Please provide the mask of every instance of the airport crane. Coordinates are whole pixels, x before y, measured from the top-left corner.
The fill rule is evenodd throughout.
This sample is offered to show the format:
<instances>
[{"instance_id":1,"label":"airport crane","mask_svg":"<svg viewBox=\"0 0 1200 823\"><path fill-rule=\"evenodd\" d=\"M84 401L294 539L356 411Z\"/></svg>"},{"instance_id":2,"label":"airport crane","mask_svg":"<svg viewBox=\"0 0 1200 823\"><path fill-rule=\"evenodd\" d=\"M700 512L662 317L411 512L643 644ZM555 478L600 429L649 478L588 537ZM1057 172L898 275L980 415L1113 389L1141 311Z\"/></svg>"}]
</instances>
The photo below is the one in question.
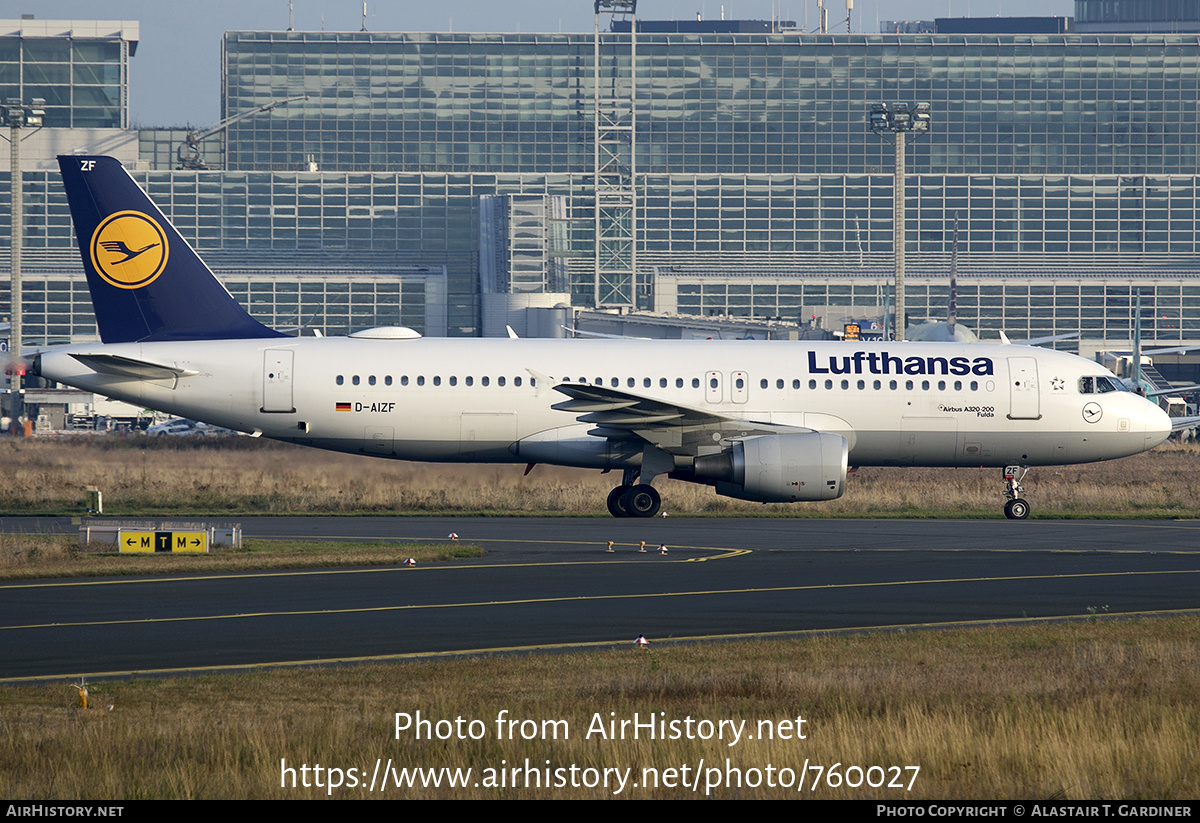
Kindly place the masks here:
<instances>
[{"instance_id":1,"label":"airport crane","mask_svg":"<svg viewBox=\"0 0 1200 823\"><path fill-rule=\"evenodd\" d=\"M303 99L308 99L307 94L294 97L277 100L224 119L208 127L190 132L178 149L178 169L203 170L208 169L199 150L199 142L212 135L221 132L234 123L259 113L271 111L275 108Z\"/></svg>"}]
</instances>

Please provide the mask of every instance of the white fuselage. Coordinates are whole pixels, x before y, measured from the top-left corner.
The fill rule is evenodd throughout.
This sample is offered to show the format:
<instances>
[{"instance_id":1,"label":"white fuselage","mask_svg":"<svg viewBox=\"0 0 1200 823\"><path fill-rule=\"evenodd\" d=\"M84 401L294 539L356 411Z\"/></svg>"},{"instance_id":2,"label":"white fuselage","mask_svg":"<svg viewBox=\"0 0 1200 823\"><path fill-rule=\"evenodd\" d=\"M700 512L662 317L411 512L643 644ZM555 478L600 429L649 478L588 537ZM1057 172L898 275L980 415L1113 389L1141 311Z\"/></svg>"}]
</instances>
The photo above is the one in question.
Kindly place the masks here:
<instances>
[{"instance_id":1,"label":"white fuselage","mask_svg":"<svg viewBox=\"0 0 1200 823\"><path fill-rule=\"evenodd\" d=\"M641 452L613 449L573 413L550 408L566 398L552 387L563 382L597 384L642 397L738 419L812 429L846 437L851 465L995 466L1082 463L1139 453L1163 441L1171 430L1168 418L1157 406L1130 392L1083 393L1080 378L1112 374L1089 360L1044 349L988 344L609 340L280 338L274 339L78 345L42 353L41 374L49 379L148 407L271 438L352 453L425 461L546 462L597 468L636 467ZM182 376L145 379L96 372L70 354L103 353L175 368Z\"/></svg>"}]
</instances>

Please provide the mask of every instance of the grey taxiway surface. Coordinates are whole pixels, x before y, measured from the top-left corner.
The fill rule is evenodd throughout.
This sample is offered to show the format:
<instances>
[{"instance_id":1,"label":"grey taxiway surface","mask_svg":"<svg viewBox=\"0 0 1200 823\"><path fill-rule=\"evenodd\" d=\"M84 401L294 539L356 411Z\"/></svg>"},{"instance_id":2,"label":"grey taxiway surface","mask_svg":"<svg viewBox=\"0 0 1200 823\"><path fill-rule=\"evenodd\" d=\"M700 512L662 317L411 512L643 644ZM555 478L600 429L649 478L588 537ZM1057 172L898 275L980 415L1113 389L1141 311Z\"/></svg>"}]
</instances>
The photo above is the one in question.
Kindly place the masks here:
<instances>
[{"instance_id":1,"label":"grey taxiway surface","mask_svg":"<svg viewBox=\"0 0 1200 823\"><path fill-rule=\"evenodd\" d=\"M652 641L763 636L827 630L872 629L1084 617L1093 614L1167 613L1200 609L1200 522L831 520L658 518L651 520L499 518L241 518L247 537L304 537L329 540L445 540L450 533L489 550L482 559L415 566L6 582L0 584L0 680L109 676L539 649L564 649L629 644L641 633ZM67 519L6 518L0 529L25 533L74 530Z\"/></svg>"}]
</instances>

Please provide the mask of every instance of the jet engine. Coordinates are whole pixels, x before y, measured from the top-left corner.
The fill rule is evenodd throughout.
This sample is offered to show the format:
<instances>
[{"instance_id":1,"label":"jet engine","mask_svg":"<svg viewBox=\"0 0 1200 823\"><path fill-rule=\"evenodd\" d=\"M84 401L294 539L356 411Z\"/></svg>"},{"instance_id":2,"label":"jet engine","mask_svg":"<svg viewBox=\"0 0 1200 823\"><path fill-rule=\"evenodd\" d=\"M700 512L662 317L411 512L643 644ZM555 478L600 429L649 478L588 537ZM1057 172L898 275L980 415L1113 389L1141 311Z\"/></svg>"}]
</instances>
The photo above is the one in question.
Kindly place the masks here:
<instances>
[{"instance_id":1,"label":"jet engine","mask_svg":"<svg viewBox=\"0 0 1200 823\"><path fill-rule=\"evenodd\" d=\"M757 502L786 502L832 500L843 495L848 466L848 442L840 435L818 432L757 436L735 441L730 448L716 454L697 457L694 462L694 476L689 479L714 485L717 494Z\"/></svg>"}]
</instances>

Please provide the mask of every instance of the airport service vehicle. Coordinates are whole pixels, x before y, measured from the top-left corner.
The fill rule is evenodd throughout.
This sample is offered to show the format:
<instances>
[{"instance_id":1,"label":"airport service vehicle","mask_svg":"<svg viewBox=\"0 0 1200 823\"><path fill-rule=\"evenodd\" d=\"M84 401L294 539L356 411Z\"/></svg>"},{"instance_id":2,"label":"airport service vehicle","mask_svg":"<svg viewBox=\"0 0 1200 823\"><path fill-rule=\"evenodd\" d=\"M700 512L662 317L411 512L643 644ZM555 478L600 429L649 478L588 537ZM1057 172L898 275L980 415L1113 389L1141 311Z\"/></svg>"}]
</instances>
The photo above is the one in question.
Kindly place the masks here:
<instances>
[{"instance_id":1,"label":"airport service vehicle","mask_svg":"<svg viewBox=\"0 0 1200 823\"><path fill-rule=\"evenodd\" d=\"M265 437L349 453L421 461L544 463L623 472L607 503L614 516L653 516L661 505L653 480L664 475L715 487L718 494L760 502L820 501L841 497L850 465L1003 467L1007 517L1020 520L1030 513L1019 481L1028 467L1104 460L1144 452L1167 438L1172 423L1158 407L1128 390L1101 365L1066 353L1022 346L972 343L470 339L431 339L405 328L374 328L339 338L286 336L255 321L230 295L116 160L97 156L63 156L59 161L103 343L50 348L34 357L32 374L158 410Z\"/></svg>"}]
</instances>

